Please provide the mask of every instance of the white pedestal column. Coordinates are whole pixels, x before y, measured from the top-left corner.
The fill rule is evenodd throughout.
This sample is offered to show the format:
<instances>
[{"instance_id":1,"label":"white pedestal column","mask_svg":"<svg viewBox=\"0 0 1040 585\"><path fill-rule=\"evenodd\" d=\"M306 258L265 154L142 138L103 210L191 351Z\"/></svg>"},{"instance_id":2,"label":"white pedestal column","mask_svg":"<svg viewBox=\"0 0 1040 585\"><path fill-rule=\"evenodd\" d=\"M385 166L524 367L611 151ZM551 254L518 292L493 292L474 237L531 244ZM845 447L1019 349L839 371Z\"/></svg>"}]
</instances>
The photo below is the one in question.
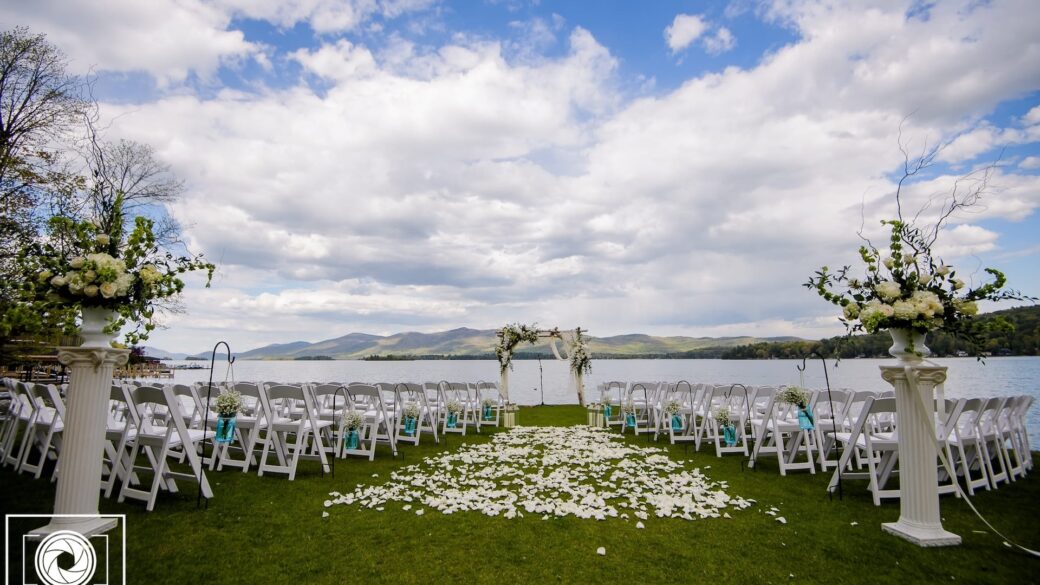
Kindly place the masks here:
<instances>
[{"instance_id":1,"label":"white pedestal column","mask_svg":"<svg viewBox=\"0 0 1040 585\"><path fill-rule=\"evenodd\" d=\"M960 537L943 529L941 522L938 489L937 455L933 425L927 421L934 421L934 387L946 380L946 367L909 366L910 372L916 379L916 393L907 376L907 370L902 366L880 366L882 378L895 388L898 424L900 501L900 516L898 522L882 524L883 530L923 547L958 545L962 542Z\"/></svg>"},{"instance_id":2,"label":"white pedestal column","mask_svg":"<svg viewBox=\"0 0 1040 585\"><path fill-rule=\"evenodd\" d=\"M58 347L58 361L70 368L70 381L67 393L62 448L58 463L58 478L53 514L58 515L75 515L80 517L55 517L48 525L33 531L34 535L42 535L59 530L72 530L89 537L115 527L116 519L102 519L97 517L100 492L108 405L114 366L128 362L129 350L92 347Z\"/></svg>"},{"instance_id":3,"label":"white pedestal column","mask_svg":"<svg viewBox=\"0 0 1040 585\"><path fill-rule=\"evenodd\" d=\"M500 393L506 402L509 403L509 368L500 369Z\"/></svg>"}]
</instances>

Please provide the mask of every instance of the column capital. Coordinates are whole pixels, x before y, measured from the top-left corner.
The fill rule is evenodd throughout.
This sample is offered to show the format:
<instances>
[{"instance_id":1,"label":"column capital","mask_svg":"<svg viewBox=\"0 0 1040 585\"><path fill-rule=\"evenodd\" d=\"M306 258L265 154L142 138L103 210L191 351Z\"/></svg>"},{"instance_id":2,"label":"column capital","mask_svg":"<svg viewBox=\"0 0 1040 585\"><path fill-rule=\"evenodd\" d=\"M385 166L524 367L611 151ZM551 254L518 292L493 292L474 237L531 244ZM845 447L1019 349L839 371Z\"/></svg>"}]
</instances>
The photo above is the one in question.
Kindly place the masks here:
<instances>
[{"instance_id":1,"label":"column capital","mask_svg":"<svg viewBox=\"0 0 1040 585\"><path fill-rule=\"evenodd\" d=\"M928 383L935 385L942 383L947 379L947 367L939 366L910 366L910 370L916 374L918 381ZM887 382L894 385L898 381L905 381L907 378L907 373L904 366L880 366L882 378Z\"/></svg>"},{"instance_id":2,"label":"column capital","mask_svg":"<svg viewBox=\"0 0 1040 585\"><path fill-rule=\"evenodd\" d=\"M93 366L96 370L103 365L122 366L128 362L130 350L126 349L86 347L72 347L62 346L58 348L58 361L64 366L87 365Z\"/></svg>"}]
</instances>

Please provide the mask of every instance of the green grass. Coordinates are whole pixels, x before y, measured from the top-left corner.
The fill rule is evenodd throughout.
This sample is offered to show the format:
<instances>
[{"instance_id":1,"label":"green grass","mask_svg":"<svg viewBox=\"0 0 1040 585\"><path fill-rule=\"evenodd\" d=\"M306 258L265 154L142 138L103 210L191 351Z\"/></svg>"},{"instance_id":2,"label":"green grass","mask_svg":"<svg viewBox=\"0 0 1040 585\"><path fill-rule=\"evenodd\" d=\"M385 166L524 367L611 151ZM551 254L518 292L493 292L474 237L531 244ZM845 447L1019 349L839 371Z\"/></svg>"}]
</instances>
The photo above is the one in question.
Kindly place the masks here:
<instances>
[{"instance_id":1,"label":"green grass","mask_svg":"<svg viewBox=\"0 0 1040 585\"><path fill-rule=\"evenodd\" d=\"M102 499L102 512L127 514L128 583L439 583L451 580L463 583L886 583L1035 583L1040 561L1008 548L973 515L966 504L951 497L941 499L945 527L963 538L962 546L925 550L882 532L879 524L898 519L898 502L874 507L864 481L846 482L845 499L829 501L824 490L830 475L799 473L780 478L774 463L766 459L756 471L742 471L739 456L716 457L710 445L698 453L680 446L670 447L672 456L702 468L712 479L729 481L729 493L755 499L759 504L745 511L731 511L732 519L685 520L649 518L643 531L635 528L635 520L542 519L534 515L512 520L467 512L445 516L429 508L421 518L391 501L382 512L350 506L332 506L329 518L321 518L329 491L350 492L355 485L386 481L393 470L445 449L442 445L403 446L396 460L381 447L374 462L359 459L337 460L335 477L321 476L317 462L302 462L296 481L228 470L209 474L216 494L207 510L195 510L195 485L183 481L184 494L161 494L154 513L146 513L142 503ZM1035 471L1025 479L976 496L974 504L1004 535L1029 548L1040 549L1040 482ZM4 513L48 513L53 499L54 484L6 470L0 473ZM584 411L577 406L522 408L519 421L528 425L569 425L584 423ZM487 441L484 436L450 437L447 449L457 448L461 441ZM761 511L776 506L789 523L782 525ZM646 437L624 439L654 445ZM606 557L595 554L600 545L608 550Z\"/></svg>"}]
</instances>

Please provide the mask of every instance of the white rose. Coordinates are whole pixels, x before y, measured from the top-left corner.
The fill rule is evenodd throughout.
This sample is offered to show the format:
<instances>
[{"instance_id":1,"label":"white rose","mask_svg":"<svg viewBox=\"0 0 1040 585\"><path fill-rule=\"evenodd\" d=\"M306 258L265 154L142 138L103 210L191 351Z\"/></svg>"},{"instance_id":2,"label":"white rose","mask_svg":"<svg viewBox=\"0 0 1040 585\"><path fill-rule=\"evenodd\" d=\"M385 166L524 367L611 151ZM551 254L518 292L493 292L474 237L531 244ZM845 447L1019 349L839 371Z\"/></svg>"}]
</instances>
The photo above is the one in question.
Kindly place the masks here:
<instances>
[{"instance_id":1,"label":"white rose","mask_svg":"<svg viewBox=\"0 0 1040 585\"><path fill-rule=\"evenodd\" d=\"M903 319L910 320L915 319L918 315L918 311L913 303L901 300L895 302L892 306L893 312L893 316L898 319Z\"/></svg>"},{"instance_id":2,"label":"white rose","mask_svg":"<svg viewBox=\"0 0 1040 585\"><path fill-rule=\"evenodd\" d=\"M60 288L64 286L68 283L67 279L59 275L60 276L54 276L50 281L51 286L55 288Z\"/></svg>"},{"instance_id":3,"label":"white rose","mask_svg":"<svg viewBox=\"0 0 1040 585\"><path fill-rule=\"evenodd\" d=\"M912 256L904 256L903 259L903 263L908 266L914 264L916 261L916 257Z\"/></svg>"},{"instance_id":4,"label":"white rose","mask_svg":"<svg viewBox=\"0 0 1040 585\"><path fill-rule=\"evenodd\" d=\"M946 276L951 271L951 267L946 265L943 265L936 269L935 273L940 276Z\"/></svg>"},{"instance_id":5,"label":"white rose","mask_svg":"<svg viewBox=\"0 0 1040 585\"><path fill-rule=\"evenodd\" d=\"M893 268L894 264L894 260L891 258L886 258L883 262L884 266L888 269L890 270Z\"/></svg>"},{"instance_id":6,"label":"white rose","mask_svg":"<svg viewBox=\"0 0 1040 585\"><path fill-rule=\"evenodd\" d=\"M102 246L107 246L110 242L110 236L106 234L99 234L96 239L97 243Z\"/></svg>"},{"instance_id":7,"label":"white rose","mask_svg":"<svg viewBox=\"0 0 1040 585\"><path fill-rule=\"evenodd\" d=\"M955 290L959 290L965 286L965 283L961 280L957 279L953 279L953 289Z\"/></svg>"},{"instance_id":8,"label":"white rose","mask_svg":"<svg viewBox=\"0 0 1040 585\"><path fill-rule=\"evenodd\" d=\"M922 284L926 285L933 279L932 275L928 274L923 274L919 275L919 282Z\"/></svg>"},{"instance_id":9,"label":"white rose","mask_svg":"<svg viewBox=\"0 0 1040 585\"><path fill-rule=\"evenodd\" d=\"M899 283L892 281L882 281L875 286L875 291L884 301L891 301L896 299L900 296L902 291Z\"/></svg>"},{"instance_id":10,"label":"white rose","mask_svg":"<svg viewBox=\"0 0 1040 585\"><path fill-rule=\"evenodd\" d=\"M112 298L116 295L117 291L117 286L113 283L103 283L99 288L101 293L104 298L108 299Z\"/></svg>"},{"instance_id":11,"label":"white rose","mask_svg":"<svg viewBox=\"0 0 1040 585\"><path fill-rule=\"evenodd\" d=\"M78 256L71 259L69 263L70 267L77 270L82 268L87 260L80 256Z\"/></svg>"},{"instance_id":12,"label":"white rose","mask_svg":"<svg viewBox=\"0 0 1040 585\"><path fill-rule=\"evenodd\" d=\"M84 283L90 283L94 281L97 277L97 273L92 270L87 270L82 272L82 279Z\"/></svg>"},{"instance_id":13,"label":"white rose","mask_svg":"<svg viewBox=\"0 0 1040 585\"><path fill-rule=\"evenodd\" d=\"M91 284L83 287L83 292L85 296L91 298L96 297L99 292L99 286Z\"/></svg>"}]
</instances>

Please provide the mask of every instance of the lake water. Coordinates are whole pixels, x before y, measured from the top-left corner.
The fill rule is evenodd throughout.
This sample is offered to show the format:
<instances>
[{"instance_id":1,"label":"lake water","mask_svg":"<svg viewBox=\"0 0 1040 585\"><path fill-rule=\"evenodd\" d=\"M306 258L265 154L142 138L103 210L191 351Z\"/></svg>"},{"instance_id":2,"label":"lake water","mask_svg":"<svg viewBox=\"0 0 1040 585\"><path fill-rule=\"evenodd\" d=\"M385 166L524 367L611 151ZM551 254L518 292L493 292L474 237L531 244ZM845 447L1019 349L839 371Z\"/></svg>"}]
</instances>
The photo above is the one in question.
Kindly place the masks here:
<instances>
[{"instance_id":1,"label":"lake water","mask_svg":"<svg viewBox=\"0 0 1040 585\"><path fill-rule=\"evenodd\" d=\"M495 360L339 361L258 361L240 360L233 365L235 381L324 382L356 382L498 381L498 364ZM595 360L591 374L585 378L590 400L598 383L610 381L687 381L697 383L763 385L800 384L798 360ZM1002 357L986 359L985 365L971 358L940 358L933 361L949 368L945 390L948 398L1030 394L1036 398L1027 419L1033 448L1040 448L1040 357ZM510 376L510 399L520 404L577 404L577 397L568 390L568 362L553 360L516 360ZM893 359L847 359L835 366L833 360L827 363L832 388L849 388L857 390L884 390L892 388L880 378L878 366L895 364ZM811 388L825 388L821 360L809 361L804 376L804 384ZM174 381L188 383L208 380L209 373L207 361L203 370L176 370ZM224 381L227 363L217 363L213 376L215 381ZM175 364L200 364L204 362L168 362Z\"/></svg>"}]
</instances>

